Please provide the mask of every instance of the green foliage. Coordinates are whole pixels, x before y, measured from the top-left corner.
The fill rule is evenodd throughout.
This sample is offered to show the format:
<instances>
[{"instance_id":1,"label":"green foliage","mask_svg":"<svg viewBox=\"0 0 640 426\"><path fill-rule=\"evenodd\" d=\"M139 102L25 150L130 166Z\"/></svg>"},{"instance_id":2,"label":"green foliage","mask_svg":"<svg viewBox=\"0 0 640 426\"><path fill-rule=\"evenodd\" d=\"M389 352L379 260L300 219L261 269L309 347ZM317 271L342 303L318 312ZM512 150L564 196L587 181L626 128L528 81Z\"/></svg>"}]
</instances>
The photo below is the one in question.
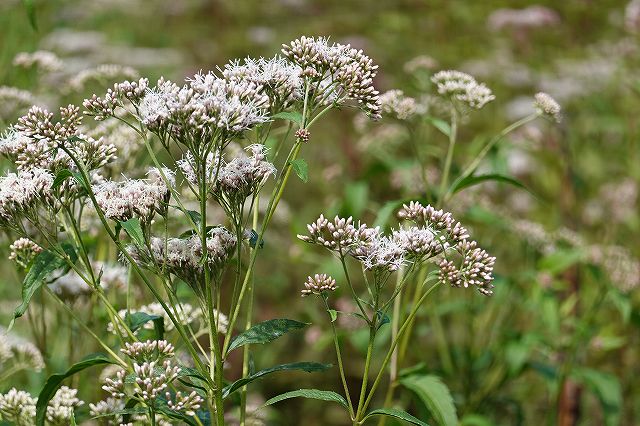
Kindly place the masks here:
<instances>
[{"instance_id":1,"label":"green foliage","mask_svg":"<svg viewBox=\"0 0 640 426\"><path fill-rule=\"evenodd\" d=\"M450 392L448 388L439 377L432 375L411 375L401 379L400 383L415 393L426 406L437 423L442 426L454 426L458 424L458 420L455 406Z\"/></svg>"},{"instance_id":2,"label":"green foliage","mask_svg":"<svg viewBox=\"0 0 640 426\"><path fill-rule=\"evenodd\" d=\"M252 327L236 336L232 339L227 352L228 353L239 347L249 344L264 344L272 341L291 331L298 330L307 327L308 324L293 320L287 319L272 319L253 325Z\"/></svg>"},{"instance_id":3,"label":"green foliage","mask_svg":"<svg viewBox=\"0 0 640 426\"><path fill-rule=\"evenodd\" d=\"M429 426L427 423L409 414L402 410L389 408L390 409L376 409L369 412L364 418L364 420L376 416L386 416L403 420L411 424L421 426Z\"/></svg>"},{"instance_id":4,"label":"green foliage","mask_svg":"<svg viewBox=\"0 0 640 426\"><path fill-rule=\"evenodd\" d=\"M298 177L304 182L308 182L309 178L308 170L308 166L305 160L300 158L290 161L291 166Z\"/></svg>"},{"instance_id":5,"label":"green foliage","mask_svg":"<svg viewBox=\"0 0 640 426\"><path fill-rule=\"evenodd\" d=\"M263 407L271 405L292 398L303 398L319 400L323 401L336 402L342 405L343 407L348 408L348 404L344 397L332 391L326 391L314 389L300 389L293 391L287 392L267 400L263 405Z\"/></svg>"}]
</instances>

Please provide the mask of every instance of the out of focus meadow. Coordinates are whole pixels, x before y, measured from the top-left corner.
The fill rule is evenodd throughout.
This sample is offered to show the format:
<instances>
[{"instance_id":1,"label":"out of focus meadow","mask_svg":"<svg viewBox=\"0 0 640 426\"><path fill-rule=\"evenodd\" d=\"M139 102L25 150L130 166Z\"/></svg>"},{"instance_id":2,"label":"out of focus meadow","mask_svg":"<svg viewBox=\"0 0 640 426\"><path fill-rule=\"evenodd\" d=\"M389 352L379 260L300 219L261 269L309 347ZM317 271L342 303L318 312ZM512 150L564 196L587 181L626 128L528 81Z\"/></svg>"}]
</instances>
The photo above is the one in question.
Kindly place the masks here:
<instances>
[{"instance_id":1,"label":"out of focus meadow","mask_svg":"<svg viewBox=\"0 0 640 426\"><path fill-rule=\"evenodd\" d=\"M356 311L338 261L296 238L320 215L350 217L389 230L398 226L393 213L410 199L429 203L436 197L495 259L493 296L486 297L473 290L442 287L417 312L410 340L403 349L396 377L437 377L450 391L459 423L466 426L555 424L568 425L635 425L640 423L640 219L638 201L640 175L640 1L606 0L497 0L475 1L453 0L286 0L254 1L156 0L34 1L32 9L18 0L4 0L0 5L0 133L6 130L34 104L52 110L103 93L116 82L147 77L153 84L161 76L179 83L200 71L218 70L233 58L274 56L284 44L303 35L319 36L363 50L380 67L373 83L382 94L394 89L420 113L389 107L375 123L349 108L330 111L312 131L300 154L306 161L308 181L291 178L265 238L255 271L254 321L291 317L311 325L267 346L252 345L252 363L259 367L302 360L335 363L334 343L324 311L299 293L307 275L323 272L335 276L340 286L329 300L336 312ZM37 396L48 377L102 348L45 293L36 293L26 314L5 333L21 300L24 272L8 259L14 235L2 237L0 269L0 324L8 353L0 352L0 394L16 387ZM492 145L474 171L491 178L461 181L444 199L438 189L451 130L429 77L449 68L466 72L491 89L496 99L460 119L450 173L457 177L499 131L534 112L533 95L545 91L562 107L559 121L539 119L527 122ZM289 425L348 425L339 405L310 399L292 399L255 411L246 424ZM342 389L335 369L320 373L275 374L248 387L247 407L258 407L274 396L296 388ZM337 315L346 371L361 372L370 331L352 315ZM114 338L107 330L108 317L93 295L74 294L72 282L57 293L98 335ZM418 388L399 378L389 401L430 425L443 424ZM146 148L124 129L118 137L118 166L111 171L113 179L151 165ZM104 398L97 379L101 366L67 380L85 403L76 410L78 424L90 424L89 404ZM111 294L115 308L149 305L154 299L141 286ZM113 245L95 243L97 260L118 262L118 255ZM394 329L383 324L373 352L384 354ZM227 363L227 377L237 378L243 373L240 355ZM137 281L121 261L119 279ZM346 381L359 389L361 374L347 375ZM374 397L378 407L385 401L385 386ZM400 301L409 303L415 295L407 291ZM2 160L3 171L13 167L10 160ZM386 424L401 424L401 420L388 418Z\"/></svg>"}]
</instances>

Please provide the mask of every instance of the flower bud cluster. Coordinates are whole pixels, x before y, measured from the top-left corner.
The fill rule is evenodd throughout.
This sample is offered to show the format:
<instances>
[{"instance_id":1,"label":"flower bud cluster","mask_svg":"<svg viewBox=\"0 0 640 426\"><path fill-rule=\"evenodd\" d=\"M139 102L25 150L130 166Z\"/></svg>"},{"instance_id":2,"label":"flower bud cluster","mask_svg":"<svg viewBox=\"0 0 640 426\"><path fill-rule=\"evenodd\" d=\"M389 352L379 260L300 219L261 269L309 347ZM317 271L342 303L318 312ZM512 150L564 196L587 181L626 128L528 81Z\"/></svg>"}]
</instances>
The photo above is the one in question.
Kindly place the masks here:
<instances>
[{"instance_id":1,"label":"flower bud cluster","mask_svg":"<svg viewBox=\"0 0 640 426\"><path fill-rule=\"evenodd\" d=\"M483 84L476 81L471 75L455 70L441 71L433 75L431 79L436 86L438 94L444 97L465 105L473 109L480 109L489 102L495 99L495 97L490 89Z\"/></svg>"},{"instance_id":2,"label":"flower bud cluster","mask_svg":"<svg viewBox=\"0 0 640 426\"><path fill-rule=\"evenodd\" d=\"M156 270L164 270L182 279L196 290L200 289L204 272L203 265L207 266L214 276L221 271L225 264L234 254L237 242L236 237L220 225L209 230L206 239L206 250L203 251L201 240L196 234L188 238L171 238L166 240L154 237L150 239L150 251L146 249L141 249L135 246L128 246L127 250L136 263L147 269ZM206 255L206 261L202 260Z\"/></svg>"},{"instance_id":3,"label":"flower bud cluster","mask_svg":"<svg viewBox=\"0 0 640 426\"><path fill-rule=\"evenodd\" d=\"M26 268L31 260L39 253L43 250L37 243L27 238L19 238L10 245L10 254L8 258L13 261L22 268Z\"/></svg>"},{"instance_id":4,"label":"flower bud cluster","mask_svg":"<svg viewBox=\"0 0 640 426\"><path fill-rule=\"evenodd\" d=\"M125 347L121 349L121 352L128 356L131 359L137 362L141 362L171 358L175 355L175 349L173 345L165 340L148 340L144 342L125 343Z\"/></svg>"},{"instance_id":5,"label":"flower bud cluster","mask_svg":"<svg viewBox=\"0 0 640 426\"><path fill-rule=\"evenodd\" d=\"M0 365L11 361L14 363L30 369L34 371L41 371L45 366L43 357L36 345L18 336L9 333L2 327L0 327Z\"/></svg>"},{"instance_id":6,"label":"flower bud cluster","mask_svg":"<svg viewBox=\"0 0 640 426\"><path fill-rule=\"evenodd\" d=\"M80 406L84 405L84 402L76 396L78 391L76 389L72 389L66 386L62 386L55 394L48 404L46 412L46 419L49 424L55 426L66 426L71 424L75 409Z\"/></svg>"},{"instance_id":7,"label":"flower bud cluster","mask_svg":"<svg viewBox=\"0 0 640 426\"><path fill-rule=\"evenodd\" d=\"M352 254L359 256L365 255L359 250L370 243L378 236L379 228L370 228L363 224L354 225L353 218L341 218L336 216L332 222L321 215L314 223L307 225L309 236L297 235L299 239L308 243L320 245L330 250L339 252L341 255Z\"/></svg>"},{"instance_id":8,"label":"flower bud cluster","mask_svg":"<svg viewBox=\"0 0 640 426\"><path fill-rule=\"evenodd\" d=\"M390 90L380 95L381 111L384 113L391 115L400 120L409 120L418 115L423 115L426 111L426 106L421 104L413 98L404 95L403 91L395 89L397 90Z\"/></svg>"},{"instance_id":9,"label":"flower bud cluster","mask_svg":"<svg viewBox=\"0 0 640 426\"><path fill-rule=\"evenodd\" d=\"M439 264L440 269L439 273L439 277L441 281L455 287L464 287L475 286L482 295L489 295L493 294L493 269L495 262L495 257L490 257L486 251L477 247L476 241L464 241L459 243L456 247L462 258L462 265L456 266L453 261L443 258Z\"/></svg>"},{"instance_id":10,"label":"flower bud cluster","mask_svg":"<svg viewBox=\"0 0 640 426\"><path fill-rule=\"evenodd\" d=\"M40 50L33 52L21 52L16 55L13 60L13 65L25 68L37 67L40 70L46 72L52 72L59 71L64 66L62 61L55 53L48 51Z\"/></svg>"},{"instance_id":11,"label":"flower bud cluster","mask_svg":"<svg viewBox=\"0 0 640 426\"><path fill-rule=\"evenodd\" d=\"M172 396L171 392L166 392L165 396L166 398L168 407L175 411L182 412L188 416L195 416L196 410L199 409L204 401L205 400L194 391L188 394L183 394L179 391Z\"/></svg>"},{"instance_id":12,"label":"flower bud cluster","mask_svg":"<svg viewBox=\"0 0 640 426\"><path fill-rule=\"evenodd\" d=\"M315 274L313 277L309 276L304 284L305 288L301 292L303 297L313 294L319 295L328 291L335 291L337 287L335 279L330 276L326 274Z\"/></svg>"},{"instance_id":13,"label":"flower bud cluster","mask_svg":"<svg viewBox=\"0 0 640 426\"><path fill-rule=\"evenodd\" d=\"M283 55L302 69L302 76L319 88L318 93L314 93L316 103L327 105L333 103L341 104L348 100L352 100L374 120L379 119L381 110L379 97L379 93L373 85L373 79L377 73L378 66L360 50L338 43L330 44L326 38L317 38L304 36L282 46Z\"/></svg>"},{"instance_id":14,"label":"flower bud cluster","mask_svg":"<svg viewBox=\"0 0 640 426\"><path fill-rule=\"evenodd\" d=\"M0 394L0 414L2 419L12 424L30 426L35 425L36 407L36 399L31 396L28 392L20 391L15 388L11 388L6 394Z\"/></svg>"},{"instance_id":15,"label":"flower bud cluster","mask_svg":"<svg viewBox=\"0 0 640 426\"><path fill-rule=\"evenodd\" d=\"M169 200L171 193L158 169L151 168L147 175L147 179L131 179L120 182L109 181L96 185L93 189L97 203L107 218L121 221L125 221L134 217L139 218L141 222L148 223L152 220L155 214L166 215ZM174 185L174 176L171 170L164 168L162 171L170 184Z\"/></svg>"}]
</instances>

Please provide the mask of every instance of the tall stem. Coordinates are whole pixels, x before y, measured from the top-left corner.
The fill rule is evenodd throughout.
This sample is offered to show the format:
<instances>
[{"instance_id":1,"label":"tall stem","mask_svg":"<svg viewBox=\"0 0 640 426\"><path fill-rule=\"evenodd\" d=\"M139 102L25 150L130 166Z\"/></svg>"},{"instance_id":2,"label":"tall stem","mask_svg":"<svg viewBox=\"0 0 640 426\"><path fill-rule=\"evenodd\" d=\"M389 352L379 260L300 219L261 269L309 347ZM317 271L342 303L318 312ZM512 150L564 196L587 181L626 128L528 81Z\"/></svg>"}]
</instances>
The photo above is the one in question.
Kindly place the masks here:
<instances>
[{"instance_id":1,"label":"tall stem","mask_svg":"<svg viewBox=\"0 0 640 426\"><path fill-rule=\"evenodd\" d=\"M332 332L339 370L341 379L345 393L345 395L348 405L349 412L352 419L354 418L354 411L352 402L346 379L341 352L336 329L334 321L330 313L330 309L327 300L327 295L322 296L325 306L325 307L329 316Z\"/></svg>"},{"instance_id":2,"label":"tall stem","mask_svg":"<svg viewBox=\"0 0 640 426\"><path fill-rule=\"evenodd\" d=\"M449 143L443 171L438 197L438 205L441 205L444 199L447 188L449 177L457 135L457 130L458 112L452 104L451 111L451 123L449 135Z\"/></svg>"}]
</instances>

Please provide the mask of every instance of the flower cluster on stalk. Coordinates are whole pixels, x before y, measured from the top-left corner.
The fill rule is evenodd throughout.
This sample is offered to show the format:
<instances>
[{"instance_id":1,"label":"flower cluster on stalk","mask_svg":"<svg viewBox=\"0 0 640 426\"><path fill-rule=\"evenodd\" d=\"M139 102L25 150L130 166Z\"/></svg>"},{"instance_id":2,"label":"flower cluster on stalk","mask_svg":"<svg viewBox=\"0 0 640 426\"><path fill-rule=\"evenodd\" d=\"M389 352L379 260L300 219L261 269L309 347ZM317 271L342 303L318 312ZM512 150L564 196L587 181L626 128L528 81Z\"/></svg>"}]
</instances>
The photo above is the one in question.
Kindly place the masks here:
<instances>
[{"instance_id":1,"label":"flower cluster on stalk","mask_svg":"<svg viewBox=\"0 0 640 426\"><path fill-rule=\"evenodd\" d=\"M372 271L379 284L383 284L391 272L397 271L404 265L414 265L428 261L436 264L440 269L440 281L456 287L466 287L473 286L486 295L492 294L493 268L496 259L490 256L473 241L469 240L469 233L462 224L454 219L451 213L415 202L404 205L398 213L398 218L414 223L414 226L400 228L387 235L382 234L378 228L371 228L364 224L355 225L352 218L335 218L332 222L322 216L312 224L307 225L309 235L299 235L298 238L306 242L319 245L342 256L349 255L361 262L365 270ZM311 279L305 286L311 291L322 286L314 285L315 280Z\"/></svg>"}]
</instances>

